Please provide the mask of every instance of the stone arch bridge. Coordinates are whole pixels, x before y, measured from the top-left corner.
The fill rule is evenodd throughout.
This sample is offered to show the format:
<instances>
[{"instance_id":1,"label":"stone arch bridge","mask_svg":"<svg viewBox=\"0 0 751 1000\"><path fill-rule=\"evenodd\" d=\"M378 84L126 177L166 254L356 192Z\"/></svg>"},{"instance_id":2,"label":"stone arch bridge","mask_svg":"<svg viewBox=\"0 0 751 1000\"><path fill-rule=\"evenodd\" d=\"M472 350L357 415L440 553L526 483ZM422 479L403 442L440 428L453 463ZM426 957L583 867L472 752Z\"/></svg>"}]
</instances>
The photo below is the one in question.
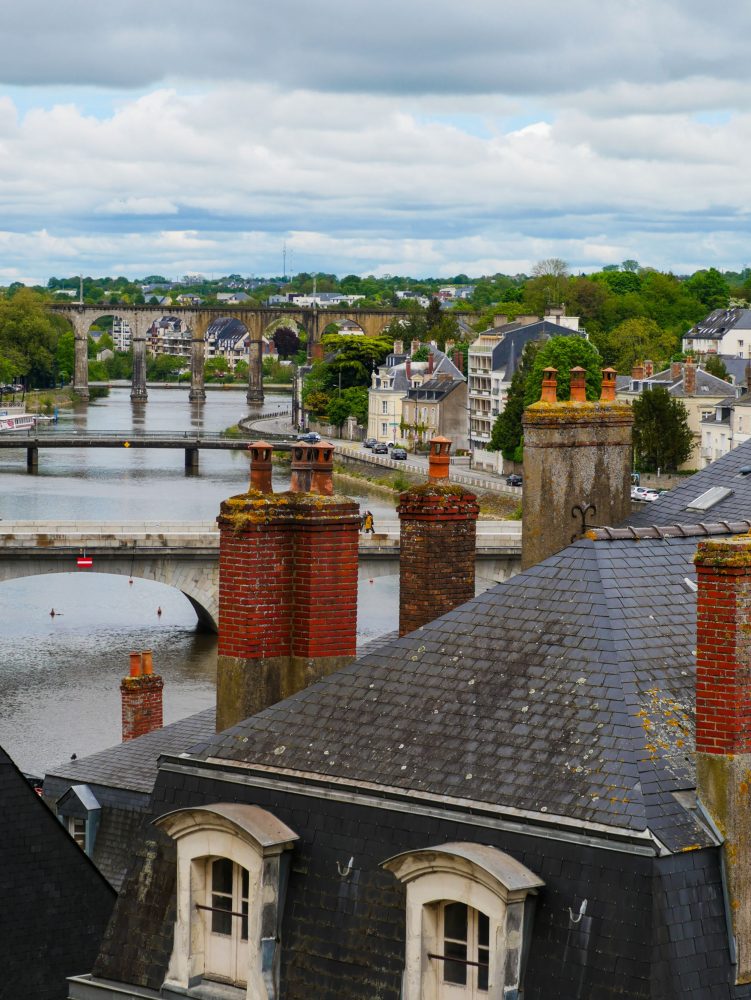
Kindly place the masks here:
<instances>
[{"instance_id":1,"label":"stone arch bridge","mask_svg":"<svg viewBox=\"0 0 751 1000\"><path fill-rule=\"evenodd\" d=\"M286 319L305 329L308 335L308 349L310 357L315 357L323 332L328 325L346 319L355 322L367 336L376 337L393 319L412 315L403 310L288 308L229 306L120 306L116 304L96 305L57 303L48 306L52 311L65 317L73 327L75 341L74 392L83 399L88 399L88 334L93 323L102 316L113 314L129 324L133 354L133 372L131 399L138 401L146 399L146 337L151 325L167 315L179 317L191 332L191 401L205 401L204 374L206 333L211 323L220 318L235 319L244 324L249 334L249 378L246 398L249 403L261 403L263 399L262 366L262 340L264 333ZM469 323L477 320L478 314L462 313Z\"/></svg>"},{"instance_id":2,"label":"stone arch bridge","mask_svg":"<svg viewBox=\"0 0 751 1000\"><path fill-rule=\"evenodd\" d=\"M179 522L121 522L117 523L57 521L1 521L0 526L0 583L24 577L54 573L95 572L127 576L162 583L180 590L193 606L201 629L217 631L218 616L219 532L215 521ZM521 552L521 522L480 522L478 526L477 557L477 590L483 590L519 571ZM360 537L360 581L398 574L399 546L399 523L381 522L379 534ZM92 560L92 567L79 568L77 562L84 554Z\"/></svg>"}]
</instances>

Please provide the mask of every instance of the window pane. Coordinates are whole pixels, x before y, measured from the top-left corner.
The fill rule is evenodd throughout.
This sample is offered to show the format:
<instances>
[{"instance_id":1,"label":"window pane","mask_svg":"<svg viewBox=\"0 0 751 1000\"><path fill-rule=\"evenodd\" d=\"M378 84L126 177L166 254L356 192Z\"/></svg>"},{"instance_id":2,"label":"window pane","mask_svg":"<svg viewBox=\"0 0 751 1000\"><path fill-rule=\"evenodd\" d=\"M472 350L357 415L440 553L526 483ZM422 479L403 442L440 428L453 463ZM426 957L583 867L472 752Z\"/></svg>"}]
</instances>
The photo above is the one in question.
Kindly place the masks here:
<instances>
[{"instance_id":1,"label":"window pane","mask_svg":"<svg viewBox=\"0 0 751 1000\"><path fill-rule=\"evenodd\" d=\"M241 934L242 940L248 940L248 904L247 899L242 901Z\"/></svg>"},{"instance_id":2,"label":"window pane","mask_svg":"<svg viewBox=\"0 0 751 1000\"><path fill-rule=\"evenodd\" d=\"M478 961L480 964L478 970L478 989L485 991L488 989L488 976L489 950L482 948L478 948Z\"/></svg>"},{"instance_id":3,"label":"window pane","mask_svg":"<svg viewBox=\"0 0 751 1000\"><path fill-rule=\"evenodd\" d=\"M232 930L232 918L231 913L232 901L231 896L221 895L213 893L211 906L213 907L211 926L212 933L226 935L230 935Z\"/></svg>"},{"instance_id":4,"label":"window pane","mask_svg":"<svg viewBox=\"0 0 751 1000\"><path fill-rule=\"evenodd\" d=\"M212 890L215 892L232 894L232 870L233 866L230 860L221 858L214 861L212 867Z\"/></svg>"},{"instance_id":5,"label":"window pane","mask_svg":"<svg viewBox=\"0 0 751 1000\"><path fill-rule=\"evenodd\" d=\"M451 903L445 905L444 912L444 936L454 940L463 941L467 941L467 915L468 909L466 904L458 903Z\"/></svg>"},{"instance_id":6,"label":"window pane","mask_svg":"<svg viewBox=\"0 0 751 1000\"><path fill-rule=\"evenodd\" d=\"M467 966L459 963L450 961L451 958L458 958L466 961L467 957L467 950L466 945L446 940L444 947L444 953L446 960L444 963L444 981L450 983L460 985L466 985L467 975Z\"/></svg>"},{"instance_id":7,"label":"window pane","mask_svg":"<svg viewBox=\"0 0 751 1000\"><path fill-rule=\"evenodd\" d=\"M489 917L479 911L478 912L478 945L487 947L489 944Z\"/></svg>"},{"instance_id":8,"label":"window pane","mask_svg":"<svg viewBox=\"0 0 751 1000\"><path fill-rule=\"evenodd\" d=\"M241 867L242 878L241 895L243 900L247 900L249 893L249 872L245 869Z\"/></svg>"}]
</instances>

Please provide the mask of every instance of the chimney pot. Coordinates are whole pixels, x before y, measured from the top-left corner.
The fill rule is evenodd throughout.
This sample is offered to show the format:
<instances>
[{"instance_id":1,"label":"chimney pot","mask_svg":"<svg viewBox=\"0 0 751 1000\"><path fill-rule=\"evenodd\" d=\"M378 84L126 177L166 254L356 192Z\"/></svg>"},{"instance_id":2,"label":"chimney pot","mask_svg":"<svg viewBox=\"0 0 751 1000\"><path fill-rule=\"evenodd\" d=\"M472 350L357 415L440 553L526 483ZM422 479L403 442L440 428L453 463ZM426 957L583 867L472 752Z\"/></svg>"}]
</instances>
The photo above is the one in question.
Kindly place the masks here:
<instances>
[{"instance_id":1,"label":"chimney pot","mask_svg":"<svg viewBox=\"0 0 751 1000\"><path fill-rule=\"evenodd\" d=\"M616 383L617 373L615 369L609 367L602 370L601 402L613 402L616 398Z\"/></svg>"},{"instance_id":2,"label":"chimney pot","mask_svg":"<svg viewBox=\"0 0 751 1000\"><path fill-rule=\"evenodd\" d=\"M428 357L428 364L427 373L432 374L434 370L434 355L432 351L430 351Z\"/></svg>"},{"instance_id":3,"label":"chimney pot","mask_svg":"<svg viewBox=\"0 0 751 1000\"><path fill-rule=\"evenodd\" d=\"M576 366L570 370L570 400L573 402L586 402L586 370L580 366Z\"/></svg>"},{"instance_id":4,"label":"chimney pot","mask_svg":"<svg viewBox=\"0 0 751 1000\"><path fill-rule=\"evenodd\" d=\"M684 382L683 389L685 394L691 396L696 394L697 388L697 367L693 362L693 357L688 357L683 367L683 374Z\"/></svg>"},{"instance_id":5,"label":"chimney pot","mask_svg":"<svg viewBox=\"0 0 751 1000\"><path fill-rule=\"evenodd\" d=\"M142 659L143 675L153 675L153 650L146 650L142 652Z\"/></svg>"},{"instance_id":6,"label":"chimney pot","mask_svg":"<svg viewBox=\"0 0 751 1000\"><path fill-rule=\"evenodd\" d=\"M447 481L449 477L450 456L451 440L445 437L437 436L430 441L429 456L429 482Z\"/></svg>"},{"instance_id":7,"label":"chimney pot","mask_svg":"<svg viewBox=\"0 0 751 1000\"><path fill-rule=\"evenodd\" d=\"M272 446L264 441L258 441L251 444L249 448L251 455L250 488L259 492L268 494L273 493L272 480Z\"/></svg>"},{"instance_id":8,"label":"chimney pot","mask_svg":"<svg viewBox=\"0 0 751 1000\"><path fill-rule=\"evenodd\" d=\"M413 339L411 342L410 356L413 356L419 349L421 345L419 339Z\"/></svg>"},{"instance_id":9,"label":"chimney pot","mask_svg":"<svg viewBox=\"0 0 751 1000\"><path fill-rule=\"evenodd\" d=\"M543 376L541 397L541 401L553 403L557 401L557 369L552 367L548 367L543 370Z\"/></svg>"},{"instance_id":10,"label":"chimney pot","mask_svg":"<svg viewBox=\"0 0 751 1000\"><path fill-rule=\"evenodd\" d=\"M632 368L631 375L632 379L638 381L642 381L645 377L645 369L644 365L640 363L636 363Z\"/></svg>"},{"instance_id":11,"label":"chimney pot","mask_svg":"<svg viewBox=\"0 0 751 1000\"><path fill-rule=\"evenodd\" d=\"M671 382L676 381L681 378L683 369L682 368L682 363L679 361L672 361L670 367L670 376Z\"/></svg>"},{"instance_id":12,"label":"chimney pot","mask_svg":"<svg viewBox=\"0 0 751 1000\"><path fill-rule=\"evenodd\" d=\"M130 677L136 677L141 676L142 672L142 653L135 651L129 653L130 661Z\"/></svg>"},{"instance_id":13,"label":"chimney pot","mask_svg":"<svg viewBox=\"0 0 751 1000\"><path fill-rule=\"evenodd\" d=\"M311 468L312 469L310 491L316 494L324 496L330 496L334 494L333 477L333 467L334 445L329 442L322 441L313 446L312 451L314 455Z\"/></svg>"}]
</instances>

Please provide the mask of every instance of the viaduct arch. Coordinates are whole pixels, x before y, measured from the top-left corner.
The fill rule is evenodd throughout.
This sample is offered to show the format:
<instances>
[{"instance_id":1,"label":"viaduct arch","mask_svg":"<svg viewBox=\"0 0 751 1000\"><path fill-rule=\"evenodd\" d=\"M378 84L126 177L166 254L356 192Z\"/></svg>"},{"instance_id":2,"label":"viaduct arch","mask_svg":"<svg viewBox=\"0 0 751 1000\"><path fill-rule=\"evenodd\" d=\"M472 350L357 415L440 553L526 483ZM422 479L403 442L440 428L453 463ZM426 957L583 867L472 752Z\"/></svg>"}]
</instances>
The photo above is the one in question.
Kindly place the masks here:
<instances>
[{"instance_id":1,"label":"viaduct arch","mask_svg":"<svg viewBox=\"0 0 751 1000\"><path fill-rule=\"evenodd\" d=\"M131 398L134 402L147 400L146 379L146 345L147 333L152 324L167 315L179 317L191 332L191 376L190 401L203 401L206 397L204 378L206 332L213 321L219 318L237 319L248 329L249 371L246 399L249 404L263 403L262 362L262 339L266 331L284 320L293 321L307 332L309 358L320 357L322 332L330 324L345 320L354 321L368 337L376 337L395 319L411 316L408 310L343 309L310 307L297 309L268 307L218 306L120 306L116 304L91 305L68 303L55 303L48 306L54 312L67 318L73 328L75 340L74 391L81 399L89 399L88 374L88 333L94 321L104 315L114 315L127 322L130 328L133 353L133 373ZM478 314L462 312L462 317L470 323L478 319Z\"/></svg>"}]
</instances>

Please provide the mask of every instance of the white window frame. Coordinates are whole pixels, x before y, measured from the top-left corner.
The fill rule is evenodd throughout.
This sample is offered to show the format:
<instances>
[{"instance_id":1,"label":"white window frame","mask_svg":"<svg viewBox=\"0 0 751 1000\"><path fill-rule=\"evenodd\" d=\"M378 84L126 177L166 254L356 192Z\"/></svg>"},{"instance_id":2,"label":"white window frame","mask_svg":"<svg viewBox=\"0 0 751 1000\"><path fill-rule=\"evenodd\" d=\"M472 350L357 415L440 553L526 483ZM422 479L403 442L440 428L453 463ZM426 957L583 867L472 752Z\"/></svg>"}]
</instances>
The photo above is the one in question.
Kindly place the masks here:
<instances>
[{"instance_id":1,"label":"white window frame","mask_svg":"<svg viewBox=\"0 0 751 1000\"><path fill-rule=\"evenodd\" d=\"M237 996L274 999L278 994L278 926L282 905L281 856L298 838L297 834L270 813L256 806L233 803L220 803L207 806L175 811L157 819L154 823L175 840L177 852L177 910L173 948L163 988L183 992L191 989L191 996L201 996L201 983L206 982L206 996L212 996L213 979L203 979L206 968L206 910L198 909L196 904L205 906L211 897L210 860L226 858L249 872L247 962L247 986L237 988Z\"/></svg>"},{"instance_id":2,"label":"white window frame","mask_svg":"<svg viewBox=\"0 0 751 1000\"><path fill-rule=\"evenodd\" d=\"M442 963L427 956L443 953L441 903L460 902L486 915L489 920L489 951L488 990L478 994L488 1000L503 1000L511 991L520 989L523 973L525 900L545 884L542 880L514 858L493 847L468 843L453 843L401 854L383 863L406 887L406 948L402 1000L440 1000L443 988ZM473 994L467 991L468 1000Z\"/></svg>"}]
</instances>

